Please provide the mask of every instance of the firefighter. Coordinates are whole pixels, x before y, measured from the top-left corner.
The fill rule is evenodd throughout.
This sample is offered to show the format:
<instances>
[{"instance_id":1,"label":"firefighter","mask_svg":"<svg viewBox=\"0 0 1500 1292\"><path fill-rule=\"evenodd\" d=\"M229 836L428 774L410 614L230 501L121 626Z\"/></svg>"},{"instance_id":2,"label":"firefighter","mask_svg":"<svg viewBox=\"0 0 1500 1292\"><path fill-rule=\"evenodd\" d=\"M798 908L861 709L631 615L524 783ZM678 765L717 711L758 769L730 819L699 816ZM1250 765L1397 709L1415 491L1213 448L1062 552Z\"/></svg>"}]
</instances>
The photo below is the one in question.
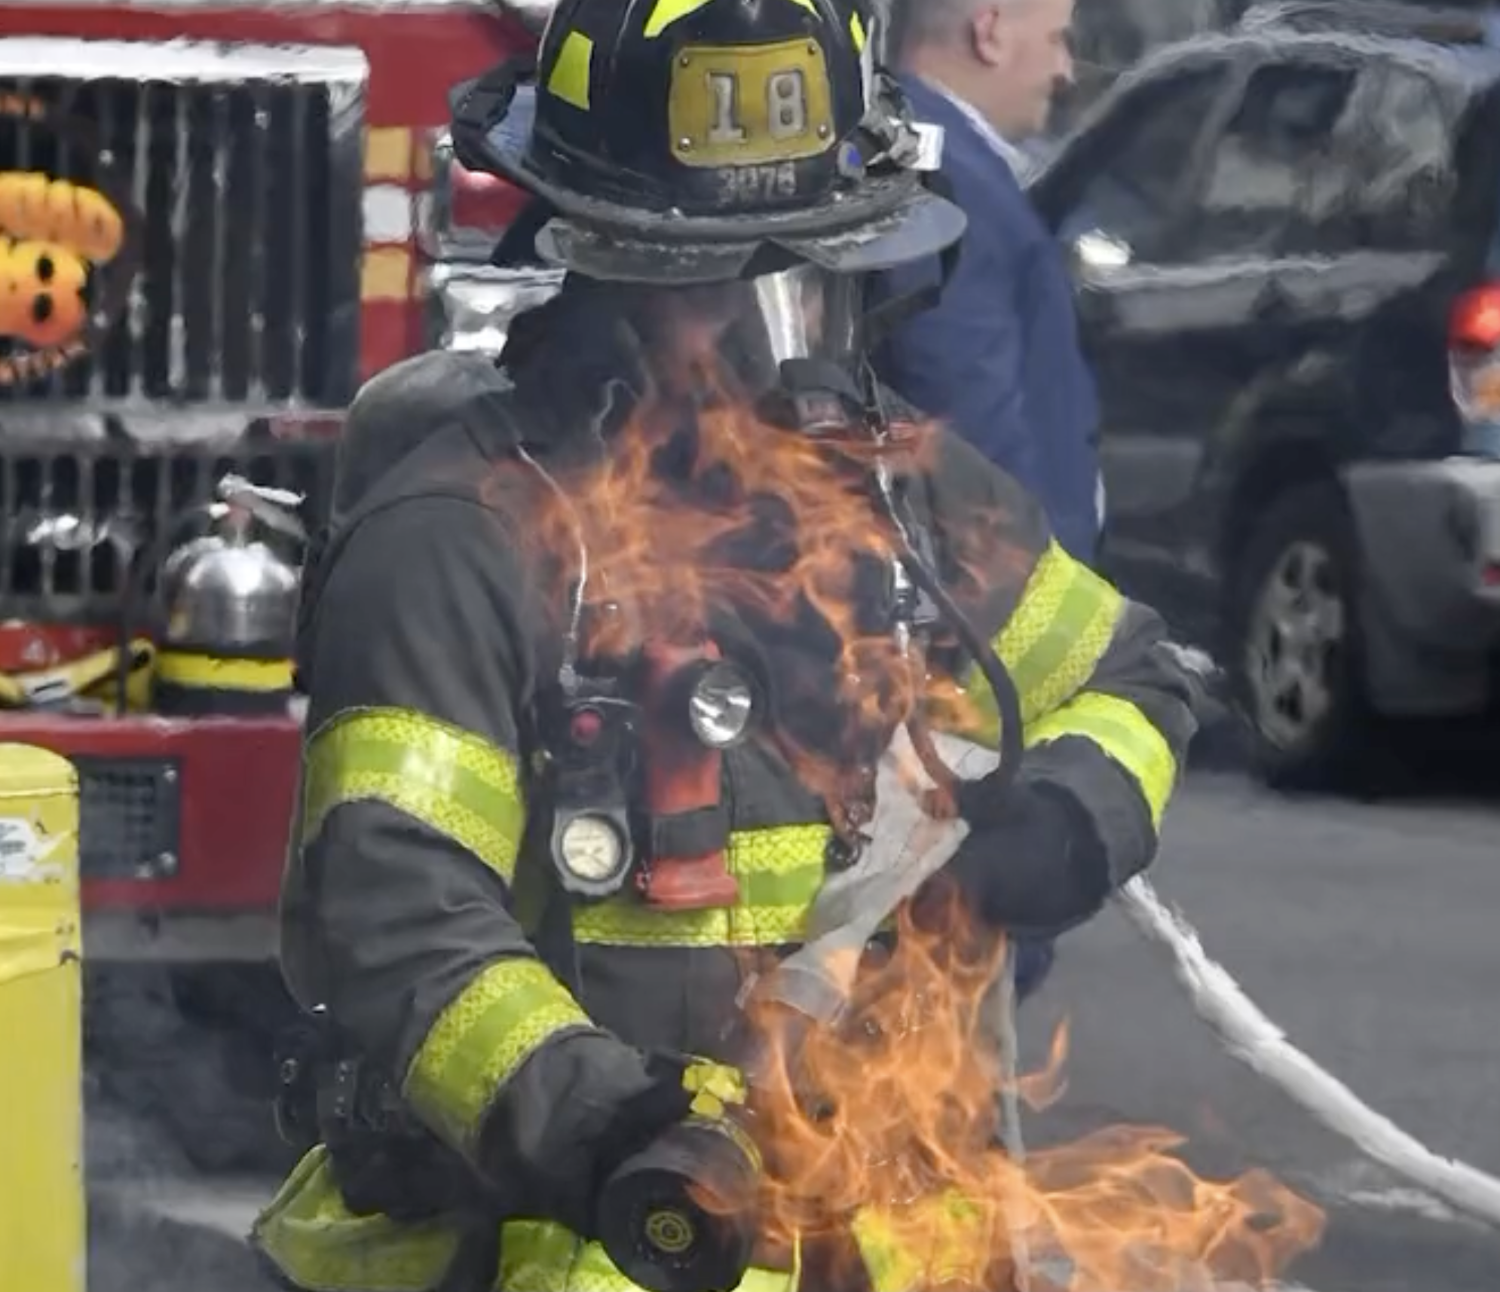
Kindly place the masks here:
<instances>
[{"instance_id":1,"label":"firefighter","mask_svg":"<svg viewBox=\"0 0 1500 1292\"><path fill-rule=\"evenodd\" d=\"M462 353L419 356L372 379L351 408L330 519L305 572L296 661L309 702L298 818L282 896L281 962L294 997L317 1018L310 1043L288 1054L283 1116L317 1140L255 1224L254 1244L283 1283L316 1292L574 1292L793 1290L813 1254L751 1250L729 1223L688 1252L705 1217L642 1209L641 1200L672 1170L726 1188L754 1150L715 1119L737 1087L730 1027L748 948L778 955L794 947L822 883L856 856L874 747L845 719L816 615L781 624L724 587L721 649L673 663L644 625L629 667L580 653L579 623L634 615L629 599L589 598L585 553L537 540L569 507L573 484L624 452L645 407L673 409L690 455L695 414L725 399L753 401L763 436L876 435L892 419L862 355L882 322L859 311L863 275L955 245L963 217L925 182L937 153L874 60L868 14L835 0L562 1L531 68L508 64L456 94L454 138L464 163L522 183L544 204L536 250L568 271L560 294L517 322L499 366ZM1148 865L1192 724L1187 688L1153 616L1065 554L1034 501L956 438L942 436L901 486L914 569L941 572L923 596L880 586L894 631L944 638L942 606L969 625L969 648L932 656L971 683L981 654L1008 666L1022 720L988 736L1026 740L1018 774L972 811L973 831L939 877L994 927L1053 934L1090 919L1115 887ZM661 790L692 758L657 729L670 698L684 699L714 770L706 801ZM847 804L813 791L787 749L812 747L849 770ZM990 565L957 564L957 534L977 515L1004 518ZM783 688L764 721L797 737L734 741L736 720L765 688ZM666 455L651 468L713 516L712 482ZM721 559L761 569L778 546L772 526ZM717 389L680 357L709 351L720 365ZM757 686L739 689L729 657L752 659Z\"/></svg>"}]
</instances>

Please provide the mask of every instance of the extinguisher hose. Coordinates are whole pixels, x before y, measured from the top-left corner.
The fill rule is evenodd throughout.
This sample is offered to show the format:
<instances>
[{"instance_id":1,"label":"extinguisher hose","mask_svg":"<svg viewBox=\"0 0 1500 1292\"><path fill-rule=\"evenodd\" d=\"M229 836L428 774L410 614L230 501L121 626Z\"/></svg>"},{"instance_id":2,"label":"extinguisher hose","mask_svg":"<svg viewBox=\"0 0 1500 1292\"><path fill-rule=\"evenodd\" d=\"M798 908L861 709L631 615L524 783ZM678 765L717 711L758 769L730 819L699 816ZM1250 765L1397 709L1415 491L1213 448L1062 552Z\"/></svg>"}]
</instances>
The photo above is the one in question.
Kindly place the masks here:
<instances>
[{"instance_id":1,"label":"extinguisher hose","mask_svg":"<svg viewBox=\"0 0 1500 1292\"><path fill-rule=\"evenodd\" d=\"M126 562L121 587L118 623L118 657L116 665L116 714L123 717L128 711L128 685L131 669L131 653L129 646L135 626L135 604L142 579L142 570L150 568L150 561L142 558L153 556L159 545L154 536Z\"/></svg>"},{"instance_id":2,"label":"extinguisher hose","mask_svg":"<svg viewBox=\"0 0 1500 1292\"><path fill-rule=\"evenodd\" d=\"M958 605L939 578L907 538L906 526L899 527L905 549L900 559L917 587L933 602L979 670L994 699L999 722L999 762L993 770L975 781L964 781L942 762L923 723L909 723L913 746L928 773L941 788L954 794L961 816L973 817L973 807L982 802L994 802L1011 784L1019 768L1024 749L1020 698L1012 677L995 650Z\"/></svg>"}]
</instances>

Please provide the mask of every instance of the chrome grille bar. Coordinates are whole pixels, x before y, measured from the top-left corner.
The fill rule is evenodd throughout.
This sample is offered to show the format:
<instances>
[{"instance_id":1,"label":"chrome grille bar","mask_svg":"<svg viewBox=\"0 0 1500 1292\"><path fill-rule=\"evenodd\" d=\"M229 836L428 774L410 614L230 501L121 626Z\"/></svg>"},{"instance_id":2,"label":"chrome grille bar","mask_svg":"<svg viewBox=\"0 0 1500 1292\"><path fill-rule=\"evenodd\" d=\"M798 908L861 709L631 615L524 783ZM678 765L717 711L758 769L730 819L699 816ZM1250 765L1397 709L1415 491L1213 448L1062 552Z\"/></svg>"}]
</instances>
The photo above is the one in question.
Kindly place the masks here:
<instances>
[{"instance_id":1,"label":"chrome grille bar","mask_svg":"<svg viewBox=\"0 0 1500 1292\"><path fill-rule=\"evenodd\" d=\"M310 47L228 47L179 41L155 43L0 37L0 94L29 96L48 106L49 118L38 125L14 116L0 117L0 170L35 170L88 185L110 173L138 212L136 272L125 306L89 354L61 371L0 391L0 433L9 407L59 401L88 403L103 412L120 404L249 404L260 410L342 407L358 382L358 269L361 258L362 144L367 63L359 50ZM90 293L102 293L108 268L92 279Z\"/></svg>"}]
</instances>

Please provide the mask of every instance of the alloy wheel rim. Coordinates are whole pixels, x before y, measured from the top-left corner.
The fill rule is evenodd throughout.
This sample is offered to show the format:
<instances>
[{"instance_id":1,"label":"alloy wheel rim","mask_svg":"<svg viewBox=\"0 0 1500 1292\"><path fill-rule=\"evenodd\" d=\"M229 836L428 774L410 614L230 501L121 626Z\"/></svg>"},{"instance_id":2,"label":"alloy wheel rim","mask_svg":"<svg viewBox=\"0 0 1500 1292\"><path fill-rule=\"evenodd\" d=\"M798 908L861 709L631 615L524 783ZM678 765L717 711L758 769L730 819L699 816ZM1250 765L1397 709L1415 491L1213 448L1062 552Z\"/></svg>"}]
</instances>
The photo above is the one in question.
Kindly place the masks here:
<instances>
[{"instance_id":1,"label":"alloy wheel rim","mask_svg":"<svg viewBox=\"0 0 1500 1292\"><path fill-rule=\"evenodd\" d=\"M1289 545L1275 562L1256 595L1246 647L1246 665L1257 728L1276 746L1284 749L1305 742L1335 706L1334 674L1348 628L1344 601L1337 584L1333 556L1321 545L1304 539Z\"/></svg>"}]
</instances>

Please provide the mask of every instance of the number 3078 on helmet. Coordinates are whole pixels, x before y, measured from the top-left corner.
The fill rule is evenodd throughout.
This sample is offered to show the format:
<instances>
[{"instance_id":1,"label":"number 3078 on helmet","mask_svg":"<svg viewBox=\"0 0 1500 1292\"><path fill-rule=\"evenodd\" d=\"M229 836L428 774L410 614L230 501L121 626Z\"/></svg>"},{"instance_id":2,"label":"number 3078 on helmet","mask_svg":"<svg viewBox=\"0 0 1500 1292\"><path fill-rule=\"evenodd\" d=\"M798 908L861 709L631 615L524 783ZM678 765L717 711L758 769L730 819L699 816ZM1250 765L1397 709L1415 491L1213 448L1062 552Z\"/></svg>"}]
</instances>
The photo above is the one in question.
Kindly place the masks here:
<instances>
[{"instance_id":1,"label":"number 3078 on helmet","mask_svg":"<svg viewBox=\"0 0 1500 1292\"><path fill-rule=\"evenodd\" d=\"M454 144L464 165L504 176L536 195L554 216L537 235L536 250L547 260L593 279L654 283L702 283L774 274L803 262L838 274L863 274L933 255L956 242L964 230L964 214L929 187L942 142L939 131L913 123L896 82L875 64L871 15L840 0L559 0L534 63L510 63L454 91Z\"/></svg>"}]
</instances>

